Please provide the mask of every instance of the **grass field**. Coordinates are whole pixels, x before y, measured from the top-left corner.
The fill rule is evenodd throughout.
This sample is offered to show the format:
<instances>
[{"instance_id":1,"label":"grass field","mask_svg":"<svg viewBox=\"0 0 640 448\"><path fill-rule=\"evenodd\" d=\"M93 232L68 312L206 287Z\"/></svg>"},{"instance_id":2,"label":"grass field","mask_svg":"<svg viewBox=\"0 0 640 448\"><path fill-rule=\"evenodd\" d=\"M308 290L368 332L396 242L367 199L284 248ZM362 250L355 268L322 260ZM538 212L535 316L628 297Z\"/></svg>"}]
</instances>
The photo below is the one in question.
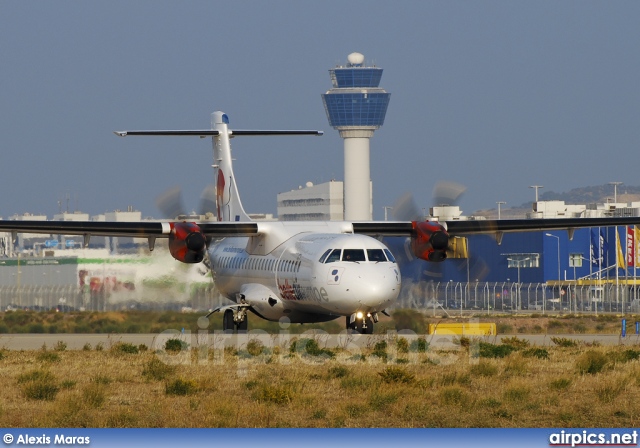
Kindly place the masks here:
<instances>
[{"instance_id":1,"label":"grass field","mask_svg":"<svg viewBox=\"0 0 640 448\"><path fill-rule=\"evenodd\" d=\"M325 349L312 339L295 340L289 347L266 348L255 339L242 346L217 351L207 347L187 348L177 339L167 341L166 350L159 352L115 341L109 346L70 351L61 343L34 351L0 350L0 427L637 427L640 422L640 348L586 346L562 336L553 347L534 347L513 335L491 344L463 338L446 347L432 347L426 338L409 343L406 339L377 337L364 352L356 354L340 349Z\"/></svg>"}]
</instances>

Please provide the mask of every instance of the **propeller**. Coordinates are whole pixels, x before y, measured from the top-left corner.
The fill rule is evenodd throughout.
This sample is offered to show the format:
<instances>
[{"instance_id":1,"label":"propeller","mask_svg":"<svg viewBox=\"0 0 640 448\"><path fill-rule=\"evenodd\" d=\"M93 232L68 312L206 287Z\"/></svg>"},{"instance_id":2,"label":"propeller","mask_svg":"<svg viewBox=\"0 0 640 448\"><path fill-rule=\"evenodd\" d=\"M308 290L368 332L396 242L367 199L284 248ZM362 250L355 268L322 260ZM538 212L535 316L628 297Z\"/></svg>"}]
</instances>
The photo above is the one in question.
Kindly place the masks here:
<instances>
[{"instance_id":1,"label":"propeller","mask_svg":"<svg viewBox=\"0 0 640 448\"><path fill-rule=\"evenodd\" d=\"M450 181L440 181L434 187L432 195L432 202L433 206L443 206L441 205L455 206L458 202L462 195L466 191L466 187L458 183ZM424 214L421 209L417 206L412 194L406 193L397 200L392 209L392 217L398 221L421 221L425 219Z\"/></svg>"},{"instance_id":2,"label":"propeller","mask_svg":"<svg viewBox=\"0 0 640 448\"><path fill-rule=\"evenodd\" d=\"M193 214L188 212L184 205L181 188L178 186L174 186L158 196L156 199L156 205L163 218L168 219L175 219L179 216ZM216 208L215 197L215 185L209 185L205 187L200 196L200 201L197 213L199 215L205 215L209 213L215 215Z\"/></svg>"},{"instance_id":3,"label":"propeller","mask_svg":"<svg viewBox=\"0 0 640 448\"><path fill-rule=\"evenodd\" d=\"M414 235L410 238L406 239L404 243L404 254L409 263L417 257L431 261L443 261L446 257L446 252L450 242L449 237L441 225L424 216L425 214L417 205L411 193L406 193L394 204L391 215L394 219L400 221L409 221L414 222ZM463 194L466 188L460 184L449 181L440 181L433 188L433 203L439 205L455 205Z\"/></svg>"},{"instance_id":4,"label":"propeller","mask_svg":"<svg viewBox=\"0 0 640 448\"><path fill-rule=\"evenodd\" d=\"M420 213L412 194L408 192L400 197L395 203L392 209L391 214L394 220L399 221L419 221L423 220L423 216Z\"/></svg>"},{"instance_id":5,"label":"propeller","mask_svg":"<svg viewBox=\"0 0 640 448\"><path fill-rule=\"evenodd\" d=\"M466 191L466 187L458 183L450 181L440 181L434 186L432 198L433 197L432 203L436 206L448 205L449 206L455 206L458 202L462 195Z\"/></svg>"}]
</instances>

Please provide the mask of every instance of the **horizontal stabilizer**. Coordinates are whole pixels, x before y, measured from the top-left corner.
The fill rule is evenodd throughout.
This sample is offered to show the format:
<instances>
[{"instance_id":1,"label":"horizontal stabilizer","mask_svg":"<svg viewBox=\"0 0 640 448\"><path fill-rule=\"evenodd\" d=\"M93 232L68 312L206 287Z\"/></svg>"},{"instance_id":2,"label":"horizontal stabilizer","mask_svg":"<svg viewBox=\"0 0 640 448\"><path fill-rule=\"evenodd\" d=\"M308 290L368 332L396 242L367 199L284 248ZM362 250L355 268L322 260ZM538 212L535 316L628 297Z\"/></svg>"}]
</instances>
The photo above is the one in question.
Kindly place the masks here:
<instances>
[{"instance_id":1,"label":"horizontal stabilizer","mask_svg":"<svg viewBox=\"0 0 640 448\"><path fill-rule=\"evenodd\" d=\"M219 130L138 130L136 131L114 131L115 134L121 137L132 136L197 136L202 137L219 135ZM292 135L311 135L322 136L324 131L310 130L235 130L229 132L229 137L240 136L269 136Z\"/></svg>"},{"instance_id":2,"label":"horizontal stabilizer","mask_svg":"<svg viewBox=\"0 0 640 448\"><path fill-rule=\"evenodd\" d=\"M210 136L215 136L219 135L219 131L215 130L141 130L137 131L114 131L115 134L121 137L132 136L199 136L203 137Z\"/></svg>"}]
</instances>

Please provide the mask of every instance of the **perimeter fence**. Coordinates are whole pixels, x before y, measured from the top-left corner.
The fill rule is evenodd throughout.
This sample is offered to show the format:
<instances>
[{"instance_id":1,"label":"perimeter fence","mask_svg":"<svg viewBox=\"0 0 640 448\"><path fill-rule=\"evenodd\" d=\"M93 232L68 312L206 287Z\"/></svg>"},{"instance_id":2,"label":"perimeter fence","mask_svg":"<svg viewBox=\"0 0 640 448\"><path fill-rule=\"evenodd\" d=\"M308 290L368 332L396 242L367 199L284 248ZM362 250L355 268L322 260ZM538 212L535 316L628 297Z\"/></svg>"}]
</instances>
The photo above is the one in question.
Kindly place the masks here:
<instances>
[{"instance_id":1,"label":"perimeter fence","mask_svg":"<svg viewBox=\"0 0 640 448\"><path fill-rule=\"evenodd\" d=\"M426 282L405 285L396 306L400 308L406 308L436 312L444 310L451 314L457 312L472 311L488 313L495 312L533 312L544 313L548 312L581 313L611 312L613 313L636 312L640 311L640 302L637 288L613 283L604 283L599 286L574 284L552 285L545 283L489 282L451 282Z\"/></svg>"},{"instance_id":2,"label":"perimeter fence","mask_svg":"<svg viewBox=\"0 0 640 448\"><path fill-rule=\"evenodd\" d=\"M413 309L436 314L445 312L451 315L473 312L480 313L505 312L510 313L522 312L551 313L592 313L603 312L620 313L640 311L638 292L634 287L606 283L601 286L571 285L553 286L543 283L487 282L424 282L404 285L399 298L394 308ZM124 290L110 289L92 290L74 285L46 285L0 286L0 311L23 309L42 311L49 310L68 311L81 310L94 311L141 310L206 311L230 302L220 296L212 284L197 284L185 289L165 288L139 288L135 290Z\"/></svg>"}]
</instances>

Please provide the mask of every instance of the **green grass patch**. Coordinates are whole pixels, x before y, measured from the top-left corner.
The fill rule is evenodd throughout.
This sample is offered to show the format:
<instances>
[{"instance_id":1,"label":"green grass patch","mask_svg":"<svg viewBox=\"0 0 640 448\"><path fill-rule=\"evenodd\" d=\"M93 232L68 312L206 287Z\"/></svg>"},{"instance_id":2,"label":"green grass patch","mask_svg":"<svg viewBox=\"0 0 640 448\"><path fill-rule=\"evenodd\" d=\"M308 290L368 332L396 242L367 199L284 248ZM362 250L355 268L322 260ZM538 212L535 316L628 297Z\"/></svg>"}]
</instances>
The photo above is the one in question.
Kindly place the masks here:
<instances>
[{"instance_id":1,"label":"green grass patch","mask_svg":"<svg viewBox=\"0 0 640 448\"><path fill-rule=\"evenodd\" d=\"M111 347L111 352L115 354L139 354L139 347L135 345L130 343L118 342Z\"/></svg>"},{"instance_id":2,"label":"green grass patch","mask_svg":"<svg viewBox=\"0 0 640 448\"><path fill-rule=\"evenodd\" d=\"M50 401L54 400L60 389L56 382L55 376L49 370L34 370L20 375L17 380L23 395L28 399Z\"/></svg>"},{"instance_id":3,"label":"green grass patch","mask_svg":"<svg viewBox=\"0 0 640 448\"><path fill-rule=\"evenodd\" d=\"M290 403L294 397L294 391L288 385L268 384L258 383L254 390L252 397L258 401L282 405Z\"/></svg>"},{"instance_id":4,"label":"green grass patch","mask_svg":"<svg viewBox=\"0 0 640 448\"><path fill-rule=\"evenodd\" d=\"M467 393L459 387L455 386L453 387L446 387L440 391L439 395L441 401L443 405L452 406L463 406L467 405L469 401L469 397Z\"/></svg>"},{"instance_id":5,"label":"green grass patch","mask_svg":"<svg viewBox=\"0 0 640 448\"><path fill-rule=\"evenodd\" d=\"M521 352L524 357L532 358L532 357L540 359L549 359L549 353L547 349L538 347L534 347L523 350L522 352Z\"/></svg>"},{"instance_id":6,"label":"green grass patch","mask_svg":"<svg viewBox=\"0 0 640 448\"><path fill-rule=\"evenodd\" d=\"M517 386L511 387L506 389L503 394L503 399L508 402L521 404L527 402L529 398L530 394L530 388L523 386Z\"/></svg>"},{"instance_id":7,"label":"green grass patch","mask_svg":"<svg viewBox=\"0 0 640 448\"><path fill-rule=\"evenodd\" d=\"M512 346L515 350L520 350L528 348L530 344L527 340L516 337L518 336L514 336L512 337L505 337L501 338L501 340L502 344Z\"/></svg>"},{"instance_id":8,"label":"green grass patch","mask_svg":"<svg viewBox=\"0 0 640 448\"><path fill-rule=\"evenodd\" d=\"M551 337L552 342L558 346L561 347L576 347L578 346L578 342L572 339L563 337Z\"/></svg>"},{"instance_id":9,"label":"green grass patch","mask_svg":"<svg viewBox=\"0 0 640 448\"><path fill-rule=\"evenodd\" d=\"M52 352L46 351L42 351L36 355L36 360L40 362L49 363L56 363L61 361L61 358L59 354Z\"/></svg>"},{"instance_id":10,"label":"green grass patch","mask_svg":"<svg viewBox=\"0 0 640 448\"><path fill-rule=\"evenodd\" d=\"M596 374L602 372L606 368L609 363L608 357L602 353L594 350L590 350L580 355L576 360L575 367L580 374Z\"/></svg>"},{"instance_id":11,"label":"green grass patch","mask_svg":"<svg viewBox=\"0 0 640 448\"><path fill-rule=\"evenodd\" d=\"M491 377L496 376L499 370L497 366L489 362L482 361L477 364L470 366L470 374L473 376Z\"/></svg>"},{"instance_id":12,"label":"green grass patch","mask_svg":"<svg viewBox=\"0 0 640 448\"><path fill-rule=\"evenodd\" d=\"M412 383L415 379L415 375L410 372L404 368L400 367L387 367L382 371L378 373L384 383Z\"/></svg>"},{"instance_id":13,"label":"green grass patch","mask_svg":"<svg viewBox=\"0 0 640 448\"><path fill-rule=\"evenodd\" d=\"M265 347L263 343L259 340L254 338L250 340L247 344L246 350L248 354L255 357L261 355L265 349Z\"/></svg>"},{"instance_id":14,"label":"green grass patch","mask_svg":"<svg viewBox=\"0 0 640 448\"><path fill-rule=\"evenodd\" d=\"M83 388L82 393L82 403L92 408L99 408L105 403L106 399L106 386L102 383L98 383L94 382L87 385Z\"/></svg>"},{"instance_id":15,"label":"green grass patch","mask_svg":"<svg viewBox=\"0 0 640 448\"><path fill-rule=\"evenodd\" d=\"M165 342L165 347L164 347L167 352L179 352L183 350L187 350L188 348L188 343L180 339L174 338L170 339Z\"/></svg>"},{"instance_id":16,"label":"green grass patch","mask_svg":"<svg viewBox=\"0 0 640 448\"><path fill-rule=\"evenodd\" d=\"M572 383L573 382L571 378L567 378L563 377L562 378L558 378L553 380L549 383L549 387L554 390L564 390L570 387Z\"/></svg>"},{"instance_id":17,"label":"green grass patch","mask_svg":"<svg viewBox=\"0 0 640 448\"><path fill-rule=\"evenodd\" d=\"M350 375L350 371L347 367L341 366L333 366L328 369L328 374L329 378L344 378Z\"/></svg>"},{"instance_id":18,"label":"green grass patch","mask_svg":"<svg viewBox=\"0 0 640 448\"><path fill-rule=\"evenodd\" d=\"M479 356L485 358L503 358L507 356L517 349L510 345L501 344L499 345L483 342L479 342Z\"/></svg>"},{"instance_id":19,"label":"green grass patch","mask_svg":"<svg viewBox=\"0 0 640 448\"><path fill-rule=\"evenodd\" d=\"M167 378L175 373L176 367L162 362L158 357L153 357L152 359L145 363L142 373L143 376L151 380L160 381L167 379Z\"/></svg>"},{"instance_id":20,"label":"green grass patch","mask_svg":"<svg viewBox=\"0 0 640 448\"><path fill-rule=\"evenodd\" d=\"M197 383L193 380L191 380L180 378L174 380L167 382L165 386L165 395L171 395L184 396L194 394L198 391Z\"/></svg>"},{"instance_id":21,"label":"green grass patch","mask_svg":"<svg viewBox=\"0 0 640 448\"><path fill-rule=\"evenodd\" d=\"M330 359L336 356L334 351L327 349L321 349L315 339L309 338L303 338L299 340L295 339L291 342L290 349L290 353L296 353L301 356L318 358L319 359Z\"/></svg>"}]
</instances>

